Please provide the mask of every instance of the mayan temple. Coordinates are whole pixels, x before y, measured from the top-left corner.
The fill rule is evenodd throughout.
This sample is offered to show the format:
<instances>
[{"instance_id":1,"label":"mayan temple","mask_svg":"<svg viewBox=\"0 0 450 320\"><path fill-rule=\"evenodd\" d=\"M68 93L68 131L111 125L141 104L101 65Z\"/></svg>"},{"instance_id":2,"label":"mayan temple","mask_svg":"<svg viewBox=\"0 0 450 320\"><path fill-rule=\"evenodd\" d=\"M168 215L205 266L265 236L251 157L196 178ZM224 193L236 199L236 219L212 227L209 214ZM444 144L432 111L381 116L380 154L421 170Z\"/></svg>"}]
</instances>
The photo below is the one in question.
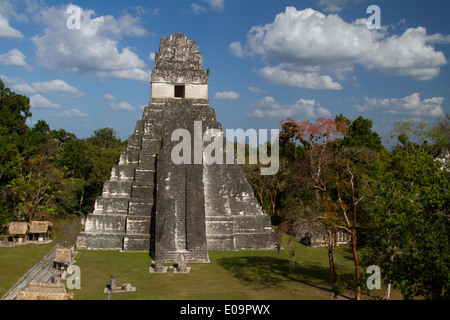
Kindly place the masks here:
<instances>
[{"instance_id":1,"label":"mayan temple","mask_svg":"<svg viewBox=\"0 0 450 320\"><path fill-rule=\"evenodd\" d=\"M151 83L151 99L128 142L127 149L121 153L119 162L112 170L110 180L104 182L102 195L96 199L94 211L87 216L84 231L79 234L76 248L100 250L117 249L125 251L146 251L165 262L177 261L180 254L184 254L188 262L209 262L208 250L262 249L274 247L270 219L262 210L254 195L252 188L246 180L242 168L237 164L212 164L198 163L198 154L192 151L190 163L174 164L171 157L172 151L180 142L172 140L172 133L178 129L186 129L192 136L192 150L199 148L204 149L208 143L204 142L199 146L194 137L212 128L222 130L221 124L217 122L214 109L210 107L208 97L208 71L203 70L203 59L196 42L189 39L183 34L174 34L160 40L160 51L156 54Z\"/></svg>"}]
</instances>

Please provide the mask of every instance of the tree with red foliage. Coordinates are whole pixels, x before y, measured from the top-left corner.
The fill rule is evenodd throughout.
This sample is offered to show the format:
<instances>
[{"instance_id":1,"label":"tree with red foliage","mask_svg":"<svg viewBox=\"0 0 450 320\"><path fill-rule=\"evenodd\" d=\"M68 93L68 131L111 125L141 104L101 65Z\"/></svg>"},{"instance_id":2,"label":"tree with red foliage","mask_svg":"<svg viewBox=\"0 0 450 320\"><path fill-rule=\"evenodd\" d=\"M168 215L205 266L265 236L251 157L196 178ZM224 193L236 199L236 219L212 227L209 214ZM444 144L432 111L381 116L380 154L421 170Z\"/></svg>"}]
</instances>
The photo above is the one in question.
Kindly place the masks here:
<instances>
[{"instance_id":1,"label":"tree with red foliage","mask_svg":"<svg viewBox=\"0 0 450 320\"><path fill-rule=\"evenodd\" d=\"M282 132L280 134L281 141L298 140L305 147L307 155L309 159L310 169L310 174L316 190L316 201L320 202L320 194L326 192L326 182L322 178L325 167L331 160L331 153L333 145L337 137L345 136L349 129L347 121L336 122L335 120L322 118L317 119L315 124L309 121L301 121L297 122L291 117L286 120L281 121Z\"/></svg>"},{"instance_id":2,"label":"tree with red foliage","mask_svg":"<svg viewBox=\"0 0 450 320\"><path fill-rule=\"evenodd\" d=\"M327 193L328 184L332 183L334 179L330 179L328 171L332 167L334 159L334 149L337 137L344 137L348 132L349 126L346 121L337 121L330 119L318 118L314 124L309 121L295 121L292 117L280 122L282 129L280 136L281 143L291 141L298 141L305 147L309 174L315 193L315 203L313 211L313 217L310 221L318 221L323 225L328 236L327 244L330 269L333 285L337 282L336 272L334 267L332 233L337 228L338 222L336 211L337 204L333 203Z\"/></svg>"}]
</instances>

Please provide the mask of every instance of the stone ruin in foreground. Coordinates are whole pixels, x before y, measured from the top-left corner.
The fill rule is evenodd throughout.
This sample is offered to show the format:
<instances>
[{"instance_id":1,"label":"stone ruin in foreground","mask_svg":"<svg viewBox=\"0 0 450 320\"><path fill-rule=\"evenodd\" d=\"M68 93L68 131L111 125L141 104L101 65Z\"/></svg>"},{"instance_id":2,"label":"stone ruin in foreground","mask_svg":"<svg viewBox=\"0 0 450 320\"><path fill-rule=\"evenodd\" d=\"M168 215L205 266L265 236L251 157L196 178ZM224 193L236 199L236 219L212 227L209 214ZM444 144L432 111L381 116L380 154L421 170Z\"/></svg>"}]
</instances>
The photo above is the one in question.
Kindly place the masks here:
<instances>
[{"instance_id":1,"label":"stone ruin in foreground","mask_svg":"<svg viewBox=\"0 0 450 320\"><path fill-rule=\"evenodd\" d=\"M175 129L187 129L194 137L194 121L202 121L202 133L211 128L222 130L221 124L217 122L214 109L210 107L208 97L208 72L203 69L203 59L196 42L189 39L183 34L174 34L160 40L160 52L156 54L151 83L151 99L144 111L142 120L137 121L134 134L129 137L126 151L122 151L118 165L113 167L110 179L104 183L102 195L96 199L94 212L87 216L84 231L79 234L76 245L78 249L138 251L149 251L152 257L165 262L177 261L182 253L188 262L209 262L208 250L225 250L273 248L273 239L270 218L262 210L254 195L252 188L246 180L242 169L237 163L220 165L191 164L174 164L171 159L172 148L180 142L170 140Z\"/></svg>"}]
</instances>

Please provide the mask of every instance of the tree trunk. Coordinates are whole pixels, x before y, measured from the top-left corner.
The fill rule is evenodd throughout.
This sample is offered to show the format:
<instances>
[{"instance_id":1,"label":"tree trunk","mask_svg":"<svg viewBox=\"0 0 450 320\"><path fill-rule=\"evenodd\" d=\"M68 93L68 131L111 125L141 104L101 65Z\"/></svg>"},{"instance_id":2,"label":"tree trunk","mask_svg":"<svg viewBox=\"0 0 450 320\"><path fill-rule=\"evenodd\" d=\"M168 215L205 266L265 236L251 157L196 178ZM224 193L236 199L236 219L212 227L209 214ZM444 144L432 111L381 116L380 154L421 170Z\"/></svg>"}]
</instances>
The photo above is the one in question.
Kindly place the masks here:
<instances>
[{"instance_id":1,"label":"tree trunk","mask_svg":"<svg viewBox=\"0 0 450 320\"><path fill-rule=\"evenodd\" d=\"M80 197L79 204L79 211L81 212L82 205L84 198L84 192L83 192Z\"/></svg>"},{"instance_id":2,"label":"tree trunk","mask_svg":"<svg viewBox=\"0 0 450 320\"><path fill-rule=\"evenodd\" d=\"M332 280L333 287L334 287L337 281L336 271L335 270L333 256L332 248L328 247L328 254L330 269Z\"/></svg>"},{"instance_id":3,"label":"tree trunk","mask_svg":"<svg viewBox=\"0 0 450 320\"><path fill-rule=\"evenodd\" d=\"M352 231L351 237L352 239L352 251L354 263L356 280L357 281L356 294L356 300L361 300L361 281L360 276L359 263L357 251L357 231L355 227L352 227L351 231Z\"/></svg>"},{"instance_id":4,"label":"tree trunk","mask_svg":"<svg viewBox=\"0 0 450 320\"><path fill-rule=\"evenodd\" d=\"M330 230L327 230L328 240L328 246L327 244L328 252L328 256L332 281L333 288L333 290L335 286L337 281L337 277L335 268L334 264L333 251L332 234Z\"/></svg>"},{"instance_id":5,"label":"tree trunk","mask_svg":"<svg viewBox=\"0 0 450 320\"><path fill-rule=\"evenodd\" d=\"M387 284L385 294L382 300L389 300L390 298L391 291L391 287L392 283L391 282L387 282L389 283Z\"/></svg>"}]
</instances>

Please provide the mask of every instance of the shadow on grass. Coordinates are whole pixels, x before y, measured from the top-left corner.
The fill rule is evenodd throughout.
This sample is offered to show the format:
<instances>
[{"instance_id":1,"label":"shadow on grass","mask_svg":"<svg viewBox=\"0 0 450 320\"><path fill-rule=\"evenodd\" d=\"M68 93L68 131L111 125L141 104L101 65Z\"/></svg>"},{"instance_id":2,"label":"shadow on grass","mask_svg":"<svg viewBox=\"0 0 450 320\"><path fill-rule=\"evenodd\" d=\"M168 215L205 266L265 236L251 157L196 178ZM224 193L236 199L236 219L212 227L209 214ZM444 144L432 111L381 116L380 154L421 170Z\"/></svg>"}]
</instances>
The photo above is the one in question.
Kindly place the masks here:
<instances>
[{"instance_id":1,"label":"shadow on grass","mask_svg":"<svg viewBox=\"0 0 450 320\"><path fill-rule=\"evenodd\" d=\"M281 287L288 282L299 282L323 290L330 292L330 274L329 269L318 265L302 263L300 264L296 262L293 271L290 272L289 260L271 257L261 257L245 256L243 257L230 257L218 259L218 263L237 278L241 280L255 285L262 288Z\"/></svg>"}]
</instances>

